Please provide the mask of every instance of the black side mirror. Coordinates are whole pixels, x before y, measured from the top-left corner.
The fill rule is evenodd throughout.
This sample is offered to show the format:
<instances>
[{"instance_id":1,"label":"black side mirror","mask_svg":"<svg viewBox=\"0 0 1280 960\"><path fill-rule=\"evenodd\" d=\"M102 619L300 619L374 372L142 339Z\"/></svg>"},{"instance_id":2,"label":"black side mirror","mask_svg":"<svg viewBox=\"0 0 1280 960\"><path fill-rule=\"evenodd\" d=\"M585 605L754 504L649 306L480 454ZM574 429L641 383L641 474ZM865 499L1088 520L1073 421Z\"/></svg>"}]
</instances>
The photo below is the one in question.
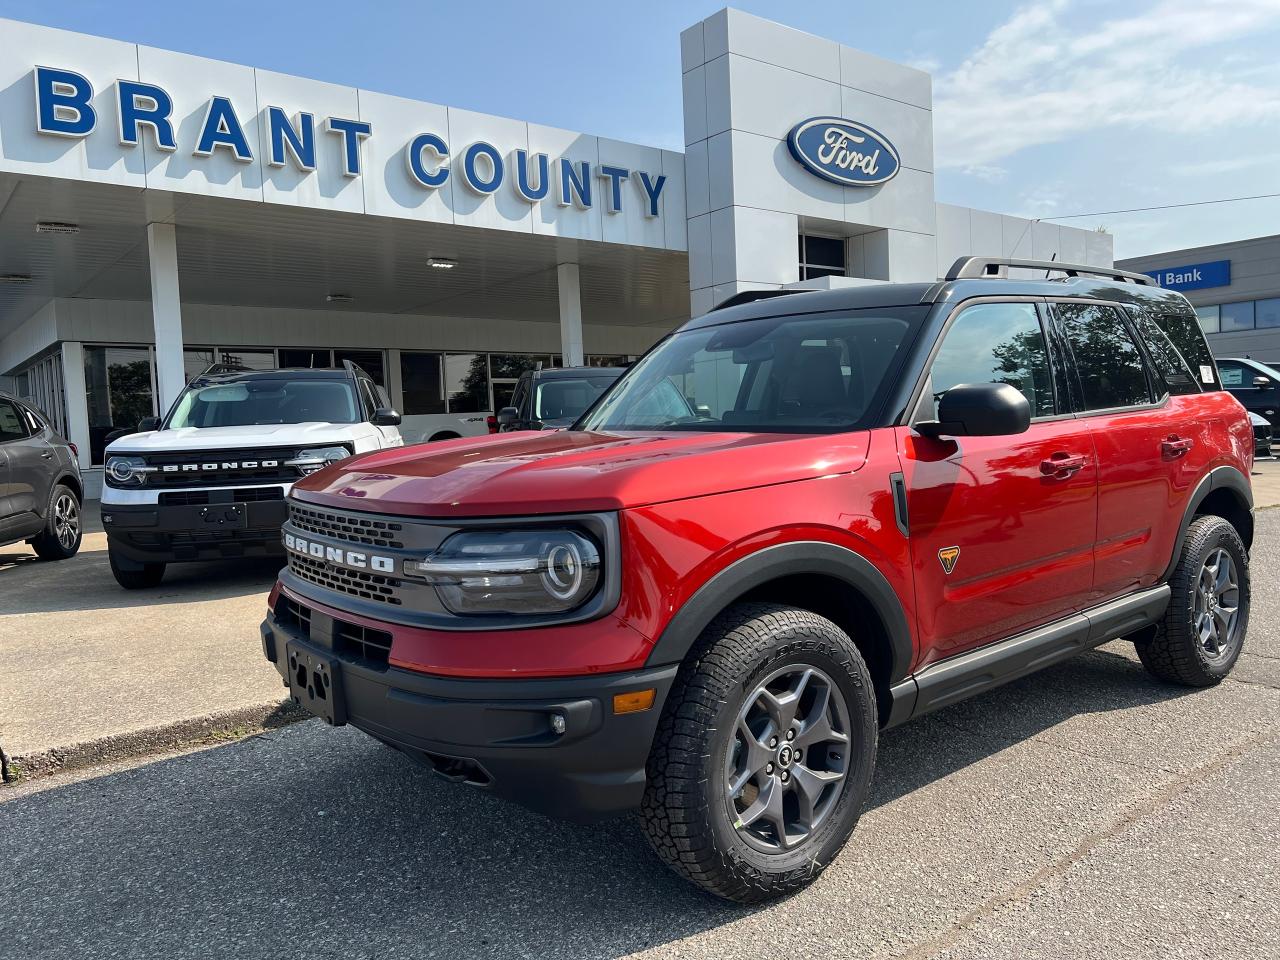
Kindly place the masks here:
<instances>
[{"instance_id":1,"label":"black side mirror","mask_svg":"<svg viewBox=\"0 0 1280 960\"><path fill-rule=\"evenodd\" d=\"M401 424L402 418L400 414L393 409L385 407L381 407L376 409L371 420L374 425L381 426L397 426Z\"/></svg>"},{"instance_id":2,"label":"black side mirror","mask_svg":"<svg viewBox=\"0 0 1280 960\"><path fill-rule=\"evenodd\" d=\"M509 406L501 409L497 415L497 422L500 429L509 429L514 426L519 419L519 410L513 406Z\"/></svg>"},{"instance_id":3,"label":"black side mirror","mask_svg":"<svg viewBox=\"0 0 1280 960\"><path fill-rule=\"evenodd\" d=\"M161 422L160 418L152 416L144 418L139 421L136 432L149 432L159 429Z\"/></svg>"},{"instance_id":4,"label":"black side mirror","mask_svg":"<svg viewBox=\"0 0 1280 960\"><path fill-rule=\"evenodd\" d=\"M1021 434L1029 428L1031 416L1029 402L1021 392L1009 384L997 383L955 385L943 393L938 404L938 420L916 424L915 429L921 434L934 438L945 436L999 436Z\"/></svg>"},{"instance_id":5,"label":"black side mirror","mask_svg":"<svg viewBox=\"0 0 1280 960\"><path fill-rule=\"evenodd\" d=\"M1268 376L1258 375L1253 378L1252 383L1253 386L1259 388L1265 388L1271 386L1273 381Z\"/></svg>"}]
</instances>

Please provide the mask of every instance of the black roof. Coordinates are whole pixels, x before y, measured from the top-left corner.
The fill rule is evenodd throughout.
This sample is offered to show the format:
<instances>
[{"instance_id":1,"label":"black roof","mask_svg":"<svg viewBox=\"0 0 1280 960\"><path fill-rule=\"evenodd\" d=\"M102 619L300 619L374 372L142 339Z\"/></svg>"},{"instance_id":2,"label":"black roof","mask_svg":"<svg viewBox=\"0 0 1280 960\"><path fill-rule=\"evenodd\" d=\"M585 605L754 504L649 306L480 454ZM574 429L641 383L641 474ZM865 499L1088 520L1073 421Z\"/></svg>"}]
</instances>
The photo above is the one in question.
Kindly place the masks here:
<instances>
[{"instance_id":1,"label":"black roof","mask_svg":"<svg viewBox=\"0 0 1280 960\"><path fill-rule=\"evenodd\" d=\"M544 368L532 371L533 379L545 380L564 379L577 379L587 376L607 376L620 377L626 368L618 367L606 367L582 366L580 367L558 368Z\"/></svg>"},{"instance_id":2,"label":"black roof","mask_svg":"<svg viewBox=\"0 0 1280 960\"><path fill-rule=\"evenodd\" d=\"M280 379L301 380L325 380L330 381L349 380L351 375L345 368L300 368L242 369L236 370L223 368L216 371L205 373L193 378L189 385L198 385L203 386L259 380L276 380Z\"/></svg>"}]
</instances>

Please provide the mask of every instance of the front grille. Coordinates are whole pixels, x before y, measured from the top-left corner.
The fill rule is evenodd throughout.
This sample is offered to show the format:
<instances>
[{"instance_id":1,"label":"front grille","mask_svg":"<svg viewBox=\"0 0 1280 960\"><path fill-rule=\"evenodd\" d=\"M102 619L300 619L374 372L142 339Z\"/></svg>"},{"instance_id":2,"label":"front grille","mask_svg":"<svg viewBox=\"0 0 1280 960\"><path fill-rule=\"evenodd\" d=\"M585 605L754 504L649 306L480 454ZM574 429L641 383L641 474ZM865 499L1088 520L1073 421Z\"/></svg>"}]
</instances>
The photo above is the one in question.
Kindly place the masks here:
<instances>
[{"instance_id":1,"label":"front grille","mask_svg":"<svg viewBox=\"0 0 1280 960\"><path fill-rule=\"evenodd\" d=\"M242 503L278 501L284 499L284 490L280 487L250 487L226 491L188 490L160 493L158 499L159 505L206 505L212 503L225 503L229 502Z\"/></svg>"},{"instance_id":2,"label":"front grille","mask_svg":"<svg viewBox=\"0 0 1280 960\"><path fill-rule=\"evenodd\" d=\"M366 661L374 665L387 666L393 637L389 632L335 618L333 622L333 648L337 653ZM295 629L304 637L311 639L312 612L310 608L283 595L278 597L275 612L277 620Z\"/></svg>"},{"instance_id":3,"label":"front grille","mask_svg":"<svg viewBox=\"0 0 1280 960\"><path fill-rule=\"evenodd\" d=\"M330 590L365 599L398 606L403 602L398 593L402 584L399 579L376 573L332 566L324 561L292 552L288 554L288 567L292 573L302 579Z\"/></svg>"},{"instance_id":4,"label":"front grille","mask_svg":"<svg viewBox=\"0 0 1280 960\"><path fill-rule=\"evenodd\" d=\"M181 488L261 484L265 482L294 482L300 476L296 468L284 464L296 456L296 448L248 448L227 450L147 453L145 457L147 465L162 468L148 476L147 485L154 488ZM247 468L237 466L223 468L227 464L247 461L260 463L264 461L275 461L276 466ZM168 471L162 469L167 466L180 468ZM181 469L195 465L199 469Z\"/></svg>"},{"instance_id":5,"label":"front grille","mask_svg":"<svg viewBox=\"0 0 1280 960\"><path fill-rule=\"evenodd\" d=\"M403 526L397 522L335 511L310 509L294 503L289 507L291 523L299 529L315 534L376 547L399 549L405 546L399 535Z\"/></svg>"}]
</instances>

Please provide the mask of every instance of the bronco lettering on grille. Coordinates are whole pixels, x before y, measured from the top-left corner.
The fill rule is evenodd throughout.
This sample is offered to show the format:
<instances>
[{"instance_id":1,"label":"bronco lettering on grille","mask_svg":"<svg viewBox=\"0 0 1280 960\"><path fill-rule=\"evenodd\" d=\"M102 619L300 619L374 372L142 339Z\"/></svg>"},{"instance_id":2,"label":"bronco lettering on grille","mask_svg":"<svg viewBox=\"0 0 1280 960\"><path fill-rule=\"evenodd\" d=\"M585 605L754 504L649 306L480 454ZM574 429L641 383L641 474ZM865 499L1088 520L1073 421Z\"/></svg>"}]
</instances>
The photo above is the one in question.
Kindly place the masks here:
<instances>
[{"instance_id":1,"label":"bronco lettering on grille","mask_svg":"<svg viewBox=\"0 0 1280 960\"><path fill-rule=\"evenodd\" d=\"M223 470L250 470L278 468L281 464L278 459L262 460L226 461L202 463L178 464L166 464L161 467L162 472L168 473L177 472L191 472Z\"/></svg>"},{"instance_id":2,"label":"bronco lettering on grille","mask_svg":"<svg viewBox=\"0 0 1280 960\"><path fill-rule=\"evenodd\" d=\"M383 573L395 573L395 558L346 550L302 538L287 532L283 535L286 549L301 554L356 569L368 569Z\"/></svg>"}]
</instances>

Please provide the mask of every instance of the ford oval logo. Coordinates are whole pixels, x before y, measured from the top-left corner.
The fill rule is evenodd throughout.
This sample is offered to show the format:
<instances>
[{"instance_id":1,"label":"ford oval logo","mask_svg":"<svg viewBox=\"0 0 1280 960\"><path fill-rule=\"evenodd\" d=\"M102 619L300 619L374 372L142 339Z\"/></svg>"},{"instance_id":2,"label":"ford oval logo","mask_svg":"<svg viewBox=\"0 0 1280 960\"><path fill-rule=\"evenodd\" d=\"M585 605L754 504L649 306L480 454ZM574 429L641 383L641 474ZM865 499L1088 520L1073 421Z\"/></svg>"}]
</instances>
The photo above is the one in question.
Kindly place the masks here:
<instances>
[{"instance_id":1,"label":"ford oval logo","mask_svg":"<svg viewBox=\"0 0 1280 960\"><path fill-rule=\"evenodd\" d=\"M814 175L831 182L853 186L871 186L885 183L896 175L901 165L897 150L883 135L863 124L835 117L816 117L801 121L788 134L788 146L793 157Z\"/></svg>"}]
</instances>

